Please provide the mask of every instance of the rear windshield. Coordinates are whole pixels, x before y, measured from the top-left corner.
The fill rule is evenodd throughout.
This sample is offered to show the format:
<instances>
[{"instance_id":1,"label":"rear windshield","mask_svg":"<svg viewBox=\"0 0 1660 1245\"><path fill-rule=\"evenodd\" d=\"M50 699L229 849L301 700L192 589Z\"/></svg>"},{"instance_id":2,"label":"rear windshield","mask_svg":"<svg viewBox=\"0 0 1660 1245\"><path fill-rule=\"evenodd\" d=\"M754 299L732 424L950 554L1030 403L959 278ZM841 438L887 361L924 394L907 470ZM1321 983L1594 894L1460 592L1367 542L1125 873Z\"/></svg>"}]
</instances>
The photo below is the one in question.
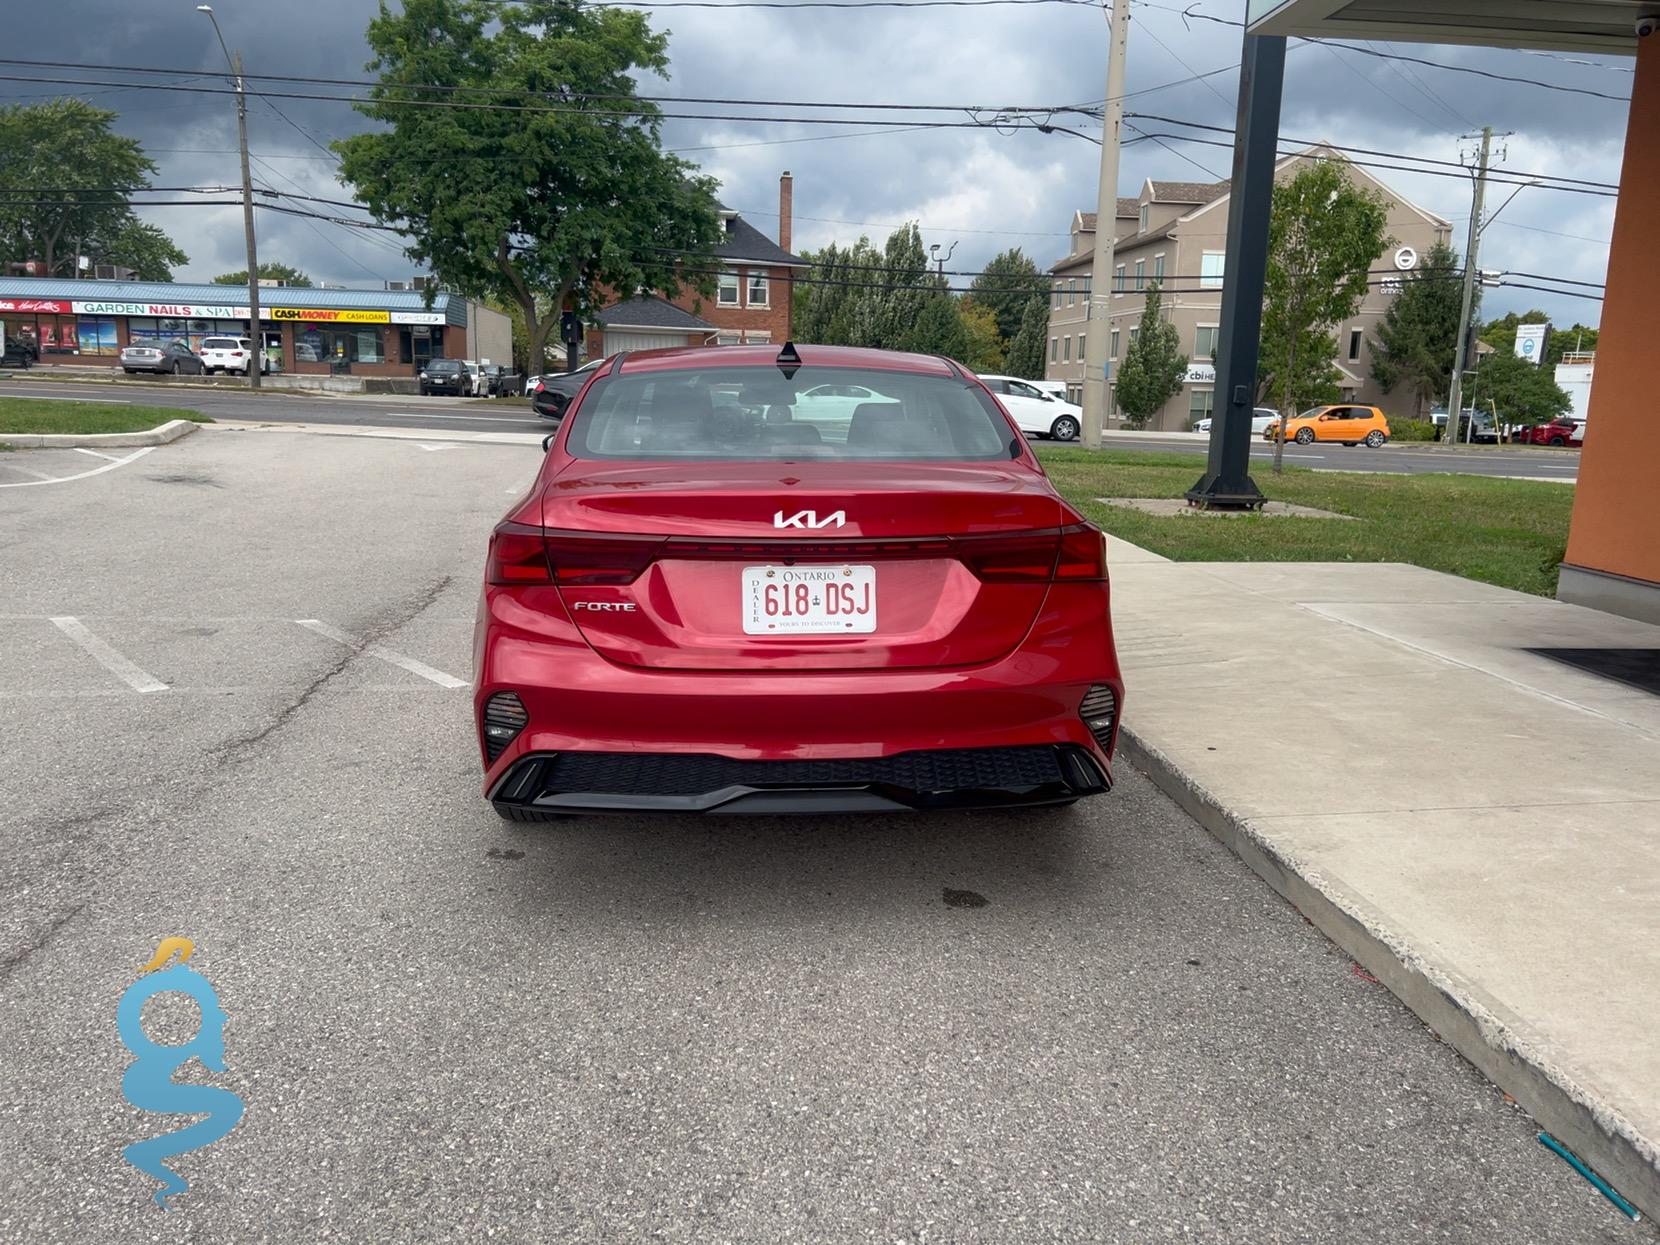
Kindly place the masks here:
<instances>
[{"instance_id":1,"label":"rear windshield","mask_svg":"<svg viewBox=\"0 0 1660 1245\"><path fill-rule=\"evenodd\" d=\"M221 349L234 350L240 348L242 343L235 339L225 338L206 338L203 343L203 349Z\"/></svg>"},{"instance_id":2,"label":"rear windshield","mask_svg":"<svg viewBox=\"0 0 1660 1245\"><path fill-rule=\"evenodd\" d=\"M618 375L597 380L576 416L567 447L577 457L650 460L677 459L764 460L768 459L913 460L1007 459L1019 455L1021 441L981 389L954 376L804 365L789 379L774 367L726 367Z\"/></svg>"}]
</instances>

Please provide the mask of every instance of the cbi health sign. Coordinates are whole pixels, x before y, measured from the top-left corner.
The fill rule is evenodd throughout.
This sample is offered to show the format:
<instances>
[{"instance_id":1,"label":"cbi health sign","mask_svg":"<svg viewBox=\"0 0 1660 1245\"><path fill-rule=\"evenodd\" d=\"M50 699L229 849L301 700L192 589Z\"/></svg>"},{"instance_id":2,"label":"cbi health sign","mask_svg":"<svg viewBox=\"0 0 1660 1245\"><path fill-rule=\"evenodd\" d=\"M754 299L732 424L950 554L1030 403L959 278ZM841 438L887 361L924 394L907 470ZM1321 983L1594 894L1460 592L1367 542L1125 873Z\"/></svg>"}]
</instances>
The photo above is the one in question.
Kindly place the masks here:
<instances>
[{"instance_id":1,"label":"cbi health sign","mask_svg":"<svg viewBox=\"0 0 1660 1245\"><path fill-rule=\"evenodd\" d=\"M267 313L270 319L277 322L290 321L377 324L390 324L390 314L387 310L325 309L274 307Z\"/></svg>"}]
</instances>

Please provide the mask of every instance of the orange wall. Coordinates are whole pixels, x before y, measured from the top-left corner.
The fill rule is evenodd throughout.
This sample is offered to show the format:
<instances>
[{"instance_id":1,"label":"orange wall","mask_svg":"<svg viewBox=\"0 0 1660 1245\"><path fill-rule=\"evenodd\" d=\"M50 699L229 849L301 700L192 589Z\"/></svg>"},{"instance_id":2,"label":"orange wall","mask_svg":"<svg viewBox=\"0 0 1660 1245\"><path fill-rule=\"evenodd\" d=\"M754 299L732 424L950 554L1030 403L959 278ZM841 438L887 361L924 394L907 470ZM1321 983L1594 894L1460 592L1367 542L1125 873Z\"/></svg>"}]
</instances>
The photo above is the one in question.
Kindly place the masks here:
<instances>
[{"instance_id":1,"label":"orange wall","mask_svg":"<svg viewBox=\"0 0 1660 1245\"><path fill-rule=\"evenodd\" d=\"M1573 565L1660 584L1660 365L1660 170L1660 36L1637 40L1637 65L1587 422L1566 561Z\"/></svg>"}]
</instances>

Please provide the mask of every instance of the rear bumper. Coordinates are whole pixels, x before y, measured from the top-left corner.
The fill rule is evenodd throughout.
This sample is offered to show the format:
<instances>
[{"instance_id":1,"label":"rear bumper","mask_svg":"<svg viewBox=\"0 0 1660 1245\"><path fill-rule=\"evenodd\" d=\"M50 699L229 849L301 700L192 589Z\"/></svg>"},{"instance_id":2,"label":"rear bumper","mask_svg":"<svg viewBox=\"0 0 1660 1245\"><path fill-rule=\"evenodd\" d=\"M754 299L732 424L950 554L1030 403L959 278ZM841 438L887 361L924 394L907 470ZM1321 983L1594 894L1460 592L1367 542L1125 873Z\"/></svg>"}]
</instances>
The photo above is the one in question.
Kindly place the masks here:
<instances>
[{"instance_id":1,"label":"rear bumper","mask_svg":"<svg viewBox=\"0 0 1660 1245\"><path fill-rule=\"evenodd\" d=\"M742 814L836 813L1034 806L1061 803L1110 790L1110 777L1088 750L1075 745L921 751L880 758L798 761L735 760L710 754L569 753L521 755L491 787L488 796L499 808L551 813L605 814L651 812Z\"/></svg>"},{"instance_id":2,"label":"rear bumper","mask_svg":"<svg viewBox=\"0 0 1660 1245\"><path fill-rule=\"evenodd\" d=\"M669 809L722 812L873 808L924 808L1053 803L1107 790L1123 692L1112 641L1105 583L1055 584L1022 642L1001 658L979 666L882 670L712 671L625 667L600 656L582 638L553 587L486 588L475 633L475 728L481 728L485 705L496 693L513 692L523 704L524 726L508 743L480 744L485 769L484 794L499 803L532 801L551 811ZM1086 696L1103 685L1113 692L1113 723L1097 737L1081 715ZM1036 768L940 770L955 755L980 764L994 752L1023 752ZM716 776L667 790L659 773L673 761ZM852 765L835 778L818 769L724 769L748 763ZM522 788L507 780L524 778L523 762L543 763ZM1079 771L1065 759L1079 754L1087 764ZM574 769L580 759L602 768Z\"/></svg>"}]
</instances>

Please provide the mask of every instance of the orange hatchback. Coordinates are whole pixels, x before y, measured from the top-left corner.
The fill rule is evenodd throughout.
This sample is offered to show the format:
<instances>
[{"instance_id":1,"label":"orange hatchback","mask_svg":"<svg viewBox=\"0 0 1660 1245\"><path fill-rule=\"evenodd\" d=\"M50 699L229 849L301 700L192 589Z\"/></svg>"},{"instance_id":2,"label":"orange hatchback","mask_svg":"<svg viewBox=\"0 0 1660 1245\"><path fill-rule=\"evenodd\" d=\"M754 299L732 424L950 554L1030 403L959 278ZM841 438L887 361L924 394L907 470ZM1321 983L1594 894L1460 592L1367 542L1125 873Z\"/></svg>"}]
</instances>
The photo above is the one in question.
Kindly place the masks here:
<instances>
[{"instance_id":1,"label":"orange hatchback","mask_svg":"<svg viewBox=\"0 0 1660 1245\"><path fill-rule=\"evenodd\" d=\"M1351 446L1362 444L1375 448L1385 445L1391 434L1384 413L1374 406L1345 405L1317 406L1291 419L1287 427L1286 440L1302 445L1318 442L1338 442ZM1264 439L1270 442L1276 440L1278 421L1273 421L1264 431Z\"/></svg>"}]
</instances>

